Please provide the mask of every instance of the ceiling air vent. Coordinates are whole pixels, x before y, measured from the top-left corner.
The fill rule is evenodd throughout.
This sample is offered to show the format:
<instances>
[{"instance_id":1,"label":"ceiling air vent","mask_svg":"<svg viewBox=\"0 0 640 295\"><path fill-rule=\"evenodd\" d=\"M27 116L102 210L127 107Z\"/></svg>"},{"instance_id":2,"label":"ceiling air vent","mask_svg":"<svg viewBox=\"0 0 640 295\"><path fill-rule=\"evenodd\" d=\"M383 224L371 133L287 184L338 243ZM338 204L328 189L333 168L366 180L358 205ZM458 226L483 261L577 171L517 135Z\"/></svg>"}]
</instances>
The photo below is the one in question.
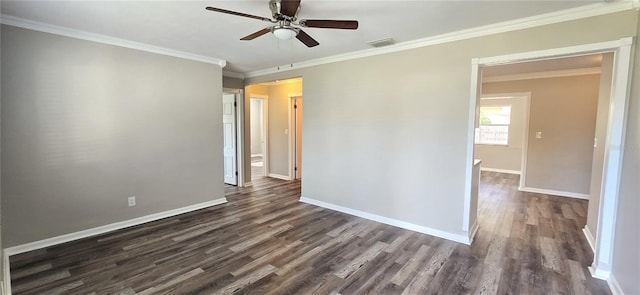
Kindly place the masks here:
<instances>
[{"instance_id":1,"label":"ceiling air vent","mask_svg":"<svg viewBox=\"0 0 640 295\"><path fill-rule=\"evenodd\" d=\"M386 39L381 39L368 42L367 42L370 46L375 47L382 47L391 45L395 44L395 41L391 38L384 38Z\"/></svg>"}]
</instances>

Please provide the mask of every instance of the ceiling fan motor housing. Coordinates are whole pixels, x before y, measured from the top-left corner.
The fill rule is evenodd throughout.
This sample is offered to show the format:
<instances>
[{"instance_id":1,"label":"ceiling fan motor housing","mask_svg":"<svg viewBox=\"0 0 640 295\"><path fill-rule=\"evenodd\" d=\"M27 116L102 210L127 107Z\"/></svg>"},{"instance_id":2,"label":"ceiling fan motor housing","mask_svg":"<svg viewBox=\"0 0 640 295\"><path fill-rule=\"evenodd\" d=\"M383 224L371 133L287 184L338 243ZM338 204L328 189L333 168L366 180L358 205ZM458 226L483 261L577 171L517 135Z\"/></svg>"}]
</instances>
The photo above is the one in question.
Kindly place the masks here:
<instances>
[{"instance_id":1,"label":"ceiling fan motor housing","mask_svg":"<svg viewBox=\"0 0 640 295\"><path fill-rule=\"evenodd\" d=\"M297 12L299 11L300 7L299 5L294 15L290 16L282 13L282 0L270 0L269 2L269 6L272 13L273 18L278 21L284 21L293 22L296 20L297 16Z\"/></svg>"}]
</instances>

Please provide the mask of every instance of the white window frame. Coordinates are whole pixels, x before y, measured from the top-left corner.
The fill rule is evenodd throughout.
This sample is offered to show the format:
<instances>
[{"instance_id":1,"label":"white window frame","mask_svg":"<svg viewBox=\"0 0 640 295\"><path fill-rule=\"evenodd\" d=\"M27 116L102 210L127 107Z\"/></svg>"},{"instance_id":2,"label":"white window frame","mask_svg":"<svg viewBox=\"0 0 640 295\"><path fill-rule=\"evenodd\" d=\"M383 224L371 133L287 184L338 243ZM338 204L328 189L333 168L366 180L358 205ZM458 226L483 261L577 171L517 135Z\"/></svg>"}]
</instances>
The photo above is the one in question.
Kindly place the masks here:
<instances>
[{"instance_id":1,"label":"white window frame","mask_svg":"<svg viewBox=\"0 0 640 295\"><path fill-rule=\"evenodd\" d=\"M501 107L509 107L510 112L509 113L509 124L483 124L478 121L478 127L475 134L474 140L474 144L480 145L495 146L509 146L509 141L511 128L512 110L513 109L511 104L502 104L498 105L490 105L480 106L478 116L482 113L482 108L487 108L492 107L490 108ZM501 143L478 142L480 132L480 126L507 126L507 142L503 144Z\"/></svg>"}]
</instances>

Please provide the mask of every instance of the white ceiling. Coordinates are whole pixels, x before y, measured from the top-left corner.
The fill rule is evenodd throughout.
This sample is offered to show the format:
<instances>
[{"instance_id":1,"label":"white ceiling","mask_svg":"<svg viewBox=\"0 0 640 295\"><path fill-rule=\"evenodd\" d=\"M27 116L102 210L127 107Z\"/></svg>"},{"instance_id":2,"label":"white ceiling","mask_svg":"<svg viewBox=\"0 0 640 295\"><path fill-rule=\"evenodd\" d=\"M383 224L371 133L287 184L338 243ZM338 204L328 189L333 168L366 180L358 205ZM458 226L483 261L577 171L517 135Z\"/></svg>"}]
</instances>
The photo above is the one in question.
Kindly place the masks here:
<instances>
[{"instance_id":1,"label":"white ceiling","mask_svg":"<svg viewBox=\"0 0 640 295\"><path fill-rule=\"evenodd\" d=\"M269 17L268 0L236 0L232 1L2 1L0 8L3 14L49 24L123 39L214 58L227 60L226 71L245 72L257 70L371 48L366 42L390 37L399 42L404 42L484 25L536 15L585 5L601 1L563 0L543 0L534 1L512 0L491 1L479 0L455 1L401 1L397 0L375 1L352 0L348 1L303 0L298 19L357 19L360 25L358 31L305 28L306 32L316 39L321 45L309 49L297 40L281 41L269 34L250 41L239 41L240 38L263 28L270 24L257 20L206 11L204 7L209 6Z\"/></svg>"}]
</instances>

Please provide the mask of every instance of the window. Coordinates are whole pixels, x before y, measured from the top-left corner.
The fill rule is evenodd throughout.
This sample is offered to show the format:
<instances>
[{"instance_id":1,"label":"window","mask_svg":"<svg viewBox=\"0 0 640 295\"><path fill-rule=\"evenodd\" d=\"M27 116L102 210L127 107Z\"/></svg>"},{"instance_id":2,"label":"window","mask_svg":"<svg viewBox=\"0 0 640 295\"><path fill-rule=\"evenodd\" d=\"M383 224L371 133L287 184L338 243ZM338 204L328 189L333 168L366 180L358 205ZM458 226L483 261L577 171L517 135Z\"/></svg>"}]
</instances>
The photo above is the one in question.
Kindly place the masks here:
<instances>
[{"instance_id":1,"label":"window","mask_svg":"<svg viewBox=\"0 0 640 295\"><path fill-rule=\"evenodd\" d=\"M475 144L500 145L508 145L509 131L511 111L511 106L480 106L479 123L479 127L476 131L475 136Z\"/></svg>"}]
</instances>

